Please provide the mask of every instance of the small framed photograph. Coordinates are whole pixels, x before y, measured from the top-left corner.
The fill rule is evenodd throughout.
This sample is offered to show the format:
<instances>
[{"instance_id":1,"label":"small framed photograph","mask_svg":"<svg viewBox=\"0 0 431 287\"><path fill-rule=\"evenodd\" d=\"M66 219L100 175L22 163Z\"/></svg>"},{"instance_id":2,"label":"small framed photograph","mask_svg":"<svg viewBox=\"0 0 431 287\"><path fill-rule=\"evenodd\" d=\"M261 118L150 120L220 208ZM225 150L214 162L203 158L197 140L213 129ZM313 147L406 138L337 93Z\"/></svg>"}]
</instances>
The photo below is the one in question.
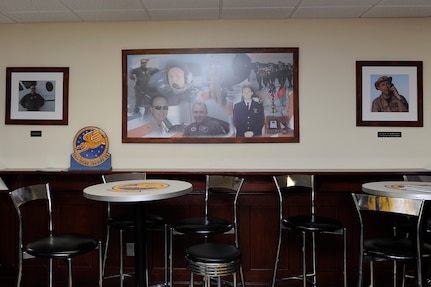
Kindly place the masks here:
<instances>
[{"instance_id":1,"label":"small framed photograph","mask_svg":"<svg viewBox=\"0 0 431 287\"><path fill-rule=\"evenodd\" d=\"M278 127L277 122L277 120L270 120L269 123L269 128L272 129L276 129Z\"/></svg>"},{"instance_id":2,"label":"small framed photograph","mask_svg":"<svg viewBox=\"0 0 431 287\"><path fill-rule=\"evenodd\" d=\"M5 124L38 125L68 125L68 97L69 67L7 67L6 72L6 111Z\"/></svg>"},{"instance_id":3,"label":"small framed photograph","mask_svg":"<svg viewBox=\"0 0 431 287\"><path fill-rule=\"evenodd\" d=\"M356 88L357 96L356 101L357 107L356 120L357 126L380 126L423 127L423 65L422 61L356 61Z\"/></svg>"},{"instance_id":4,"label":"small framed photograph","mask_svg":"<svg viewBox=\"0 0 431 287\"><path fill-rule=\"evenodd\" d=\"M122 141L129 143L282 143L299 142L298 48L219 48L122 50L122 81L123 85L122 124Z\"/></svg>"}]
</instances>

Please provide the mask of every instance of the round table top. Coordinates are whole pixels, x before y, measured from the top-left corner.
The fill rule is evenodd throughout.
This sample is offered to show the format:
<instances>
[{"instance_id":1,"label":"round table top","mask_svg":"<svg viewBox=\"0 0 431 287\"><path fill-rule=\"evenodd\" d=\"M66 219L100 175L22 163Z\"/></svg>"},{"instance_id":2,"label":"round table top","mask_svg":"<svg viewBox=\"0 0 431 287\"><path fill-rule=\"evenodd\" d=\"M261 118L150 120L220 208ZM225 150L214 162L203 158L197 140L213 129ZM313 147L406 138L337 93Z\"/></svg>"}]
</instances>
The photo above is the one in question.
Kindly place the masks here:
<instances>
[{"instance_id":1,"label":"round table top","mask_svg":"<svg viewBox=\"0 0 431 287\"><path fill-rule=\"evenodd\" d=\"M431 182L400 181L383 181L379 182L372 182L363 184L362 187L363 192L374 195L383 196L403 198L420 199L431 200Z\"/></svg>"},{"instance_id":2,"label":"round table top","mask_svg":"<svg viewBox=\"0 0 431 287\"><path fill-rule=\"evenodd\" d=\"M192 184L188 182L176 180L154 179L150 179L148 180L129 180L98 184L87 187L83 190L84 197L93 200L111 202L139 202L152 201L166 199L184 195L192 191Z\"/></svg>"}]
</instances>

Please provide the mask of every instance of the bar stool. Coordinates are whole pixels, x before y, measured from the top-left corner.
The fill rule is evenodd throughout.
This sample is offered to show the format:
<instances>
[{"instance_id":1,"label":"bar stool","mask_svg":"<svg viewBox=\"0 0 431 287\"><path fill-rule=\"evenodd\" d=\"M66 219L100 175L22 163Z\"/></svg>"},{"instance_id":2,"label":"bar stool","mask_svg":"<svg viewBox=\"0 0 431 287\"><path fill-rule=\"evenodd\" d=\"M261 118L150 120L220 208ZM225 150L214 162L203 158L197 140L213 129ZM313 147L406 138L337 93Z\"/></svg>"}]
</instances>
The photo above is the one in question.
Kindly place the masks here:
<instances>
[{"instance_id":1,"label":"bar stool","mask_svg":"<svg viewBox=\"0 0 431 287\"><path fill-rule=\"evenodd\" d=\"M303 287L306 287L307 282L311 282L313 286L317 286L316 246L316 233L343 235L343 275L344 286L347 287L347 274L346 270L347 266L346 253L346 230L342 223L332 218L317 216L315 211L315 196L314 175L282 175L280 176L272 176L275 183L279 201L279 236L274 267L272 282L272 287L275 287L277 281L296 279L297 280L302 280ZM277 278L277 272L280 255L283 231L285 229L300 232L302 235L302 274L295 276L281 278ZM298 193L307 194L310 198L310 212L305 215L286 217L283 208L283 199L287 194ZM312 268L311 272L307 272L306 245L308 236L311 236L311 246Z\"/></svg>"},{"instance_id":2,"label":"bar stool","mask_svg":"<svg viewBox=\"0 0 431 287\"><path fill-rule=\"evenodd\" d=\"M361 228L360 235L360 250L359 275L358 286L361 287L363 283L363 264L365 259L368 259L370 263L370 287L374 286L374 266L373 262L377 261L388 260L393 261L393 287L397 286L397 262L405 263L414 263L416 271L416 286L423 286L424 284L422 261L431 259L431 245L427 243L423 240L425 230L423 230L425 222L424 211L425 200L419 199L398 198L363 194L351 194L358 213ZM409 217L414 224L413 233L406 236L404 232L400 235L396 233L384 232L380 229L378 234L374 230L371 236L367 231L370 227L380 223L378 222L379 215L388 214L392 215L395 220L399 217ZM405 265L403 268L403 278L402 287L405 283ZM365 216L365 213L375 213L374 217Z\"/></svg>"},{"instance_id":3,"label":"bar stool","mask_svg":"<svg viewBox=\"0 0 431 287\"><path fill-rule=\"evenodd\" d=\"M103 260L103 269L104 279L120 278L120 286L123 287L125 278L131 276L135 272L124 273L124 249L123 238L124 232L134 230L135 226L134 217L114 216L111 215L112 208L112 204L108 202L107 209L107 225L104 257ZM111 228L113 228L119 231L119 241L120 259L119 274L109 275L111 276L105 276L105 271L108 254L108 250L110 238ZM168 237L167 239L168 233L167 225L161 216L153 214L147 214L145 218L145 223L146 229L161 231L164 233L164 285L168 286ZM102 179L104 183L129 180L146 180L146 173L119 173L117 174L102 175ZM149 276L148 263L147 265L146 275L147 287L149 284Z\"/></svg>"},{"instance_id":4,"label":"bar stool","mask_svg":"<svg viewBox=\"0 0 431 287\"><path fill-rule=\"evenodd\" d=\"M206 183L204 209L204 217L185 218L175 223L171 229L170 236L170 283L173 287L173 235L194 235L203 237L204 243L189 247L186 251L187 268L191 273L191 286L193 283L193 274L198 274L204 276L205 285L210 283L206 282L212 276L217 277L220 285L222 276L232 274L236 282L237 263L239 262L239 268L241 279L244 286L244 278L240 262L241 254L239 250L239 245L237 228L237 203L244 179L236 176L220 175L206 175ZM210 216L210 210L215 210L211 208L211 202L218 201L215 199L226 195L233 197L232 208L232 221L221 218ZM234 234L234 245L215 243L209 243L210 237L219 234ZM226 267L229 271L223 270Z\"/></svg>"},{"instance_id":5,"label":"bar stool","mask_svg":"<svg viewBox=\"0 0 431 287\"><path fill-rule=\"evenodd\" d=\"M235 246L227 244L217 243L204 243L189 247L186 251L186 256L187 268L191 274L189 287L194 286L194 278L193 274L204 276L204 287L210 287L211 278L216 277L218 287L221 287L221 276L233 275L233 286L236 287L237 283L236 274L240 268L241 264L241 251Z\"/></svg>"},{"instance_id":6,"label":"bar stool","mask_svg":"<svg viewBox=\"0 0 431 287\"><path fill-rule=\"evenodd\" d=\"M101 242L91 235L74 233L55 233L53 229L54 228L52 202L49 184L37 184L32 186L22 187L14 190L9 193L18 215L19 225L19 237L18 272L17 287L21 285L23 266L23 260L37 257L42 258L47 258L49 261L49 286L52 287L54 282L54 267L53 263L54 259L63 259L67 262L68 270L68 286L72 287L72 258L85 254L98 249L99 277L98 282L100 287L102 286L102 251ZM30 238L24 236L29 227L36 228L46 229L47 236L24 242ZM43 216L47 211L47 224L42 226L35 226L34 215L39 216ZM44 204L37 206L30 204L35 201L44 202ZM36 210L32 209L36 206Z\"/></svg>"}]
</instances>

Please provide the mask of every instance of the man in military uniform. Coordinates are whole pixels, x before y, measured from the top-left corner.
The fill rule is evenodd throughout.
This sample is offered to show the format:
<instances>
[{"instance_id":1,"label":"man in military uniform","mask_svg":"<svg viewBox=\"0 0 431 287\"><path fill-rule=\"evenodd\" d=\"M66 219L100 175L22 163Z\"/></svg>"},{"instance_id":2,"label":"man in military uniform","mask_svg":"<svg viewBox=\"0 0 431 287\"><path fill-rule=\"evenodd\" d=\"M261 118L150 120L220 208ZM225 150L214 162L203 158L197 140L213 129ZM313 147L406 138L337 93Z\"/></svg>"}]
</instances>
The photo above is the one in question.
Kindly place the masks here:
<instances>
[{"instance_id":1,"label":"man in military uniform","mask_svg":"<svg viewBox=\"0 0 431 287\"><path fill-rule=\"evenodd\" d=\"M381 95L372 101L372 112L408 112L408 103L404 96L400 95L395 87L392 82L392 77L385 76L381 76L375 83L375 88L381 91Z\"/></svg>"},{"instance_id":2,"label":"man in military uniform","mask_svg":"<svg viewBox=\"0 0 431 287\"><path fill-rule=\"evenodd\" d=\"M151 96L149 93L148 83L152 75L159 71L157 68L148 68L147 65L150 59L141 59L140 63L140 67L133 69L130 73L129 78L135 82L134 90L135 92L135 105L134 112L139 114L139 107L145 107L145 114L149 114L149 108L151 100Z\"/></svg>"},{"instance_id":3,"label":"man in military uniform","mask_svg":"<svg viewBox=\"0 0 431 287\"><path fill-rule=\"evenodd\" d=\"M239 102L234 105L233 114L233 123L236 129L236 137L248 137L261 136L264 125L264 108L262 103L253 100L253 90L251 86L246 85L242 87L242 96L243 100Z\"/></svg>"},{"instance_id":4,"label":"man in military uniform","mask_svg":"<svg viewBox=\"0 0 431 287\"><path fill-rule=\"evenodd\" d=\"M39 111L45 103L45 99L39 94L36 91L36 87L35 85L31 85L30 90L31 88L31 92L27 94L21 99L19 103L23 107L28 111Z\"/></svg>"},{"instance_id":5,"label":"man in military uniform","mask_svg":"<svg viewBox=\"0 0 431 287\"><path fill-rule=\"evenodd\" d=\"M192 112L195 122L187 126L184 131L184 136L189 137L199 137L220 136L226 134L227 132L222 126L219 122L209 117L208 118L208 113L206 104L202 102L195 102L192 107Z\"/></svg>"}]
</instances>

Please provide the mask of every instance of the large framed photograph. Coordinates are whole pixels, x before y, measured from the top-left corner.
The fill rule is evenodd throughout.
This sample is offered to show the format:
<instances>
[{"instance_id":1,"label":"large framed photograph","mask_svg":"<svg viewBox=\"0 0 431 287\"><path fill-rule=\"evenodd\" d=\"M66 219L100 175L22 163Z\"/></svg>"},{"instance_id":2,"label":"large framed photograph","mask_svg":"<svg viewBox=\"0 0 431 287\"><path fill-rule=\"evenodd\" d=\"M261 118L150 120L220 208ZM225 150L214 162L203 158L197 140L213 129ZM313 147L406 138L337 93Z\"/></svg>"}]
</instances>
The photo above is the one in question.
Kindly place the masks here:
<instances>
[{"instance_id":1,"label":"large framed photograph","mask_svg":"<svg viewBox=\"0 0 431 287\"><path fill-rule=\"evenodd\" d=\"M298 48L203 48L199 49L156 49L122 50L122 141L128 143L278 143L299 142L298 75Z\"/></svg>"},{"instance_id":2,"label":"large framed photograph","mask_svg":"<svg viewBox=\"0 0 431 287\"><path fill-rule=\"evenodd\" d=\"M357 99L356 97L357 109L356 118L357 126L386 126L423 127L423 65L421 61L356 61L356 85Z\"/></svg>"},{"instance_id":3,"label":"large framed photograph","mask_svg":"<svg viewBox=\"0 0 431 287\"><path fill-rule=\"evenodd\" d=\"M69 68L65 67L7 67L6 72L6 111L5 124L38 125L68 125L68 94Z\"/></svg>"}]
</instances>

